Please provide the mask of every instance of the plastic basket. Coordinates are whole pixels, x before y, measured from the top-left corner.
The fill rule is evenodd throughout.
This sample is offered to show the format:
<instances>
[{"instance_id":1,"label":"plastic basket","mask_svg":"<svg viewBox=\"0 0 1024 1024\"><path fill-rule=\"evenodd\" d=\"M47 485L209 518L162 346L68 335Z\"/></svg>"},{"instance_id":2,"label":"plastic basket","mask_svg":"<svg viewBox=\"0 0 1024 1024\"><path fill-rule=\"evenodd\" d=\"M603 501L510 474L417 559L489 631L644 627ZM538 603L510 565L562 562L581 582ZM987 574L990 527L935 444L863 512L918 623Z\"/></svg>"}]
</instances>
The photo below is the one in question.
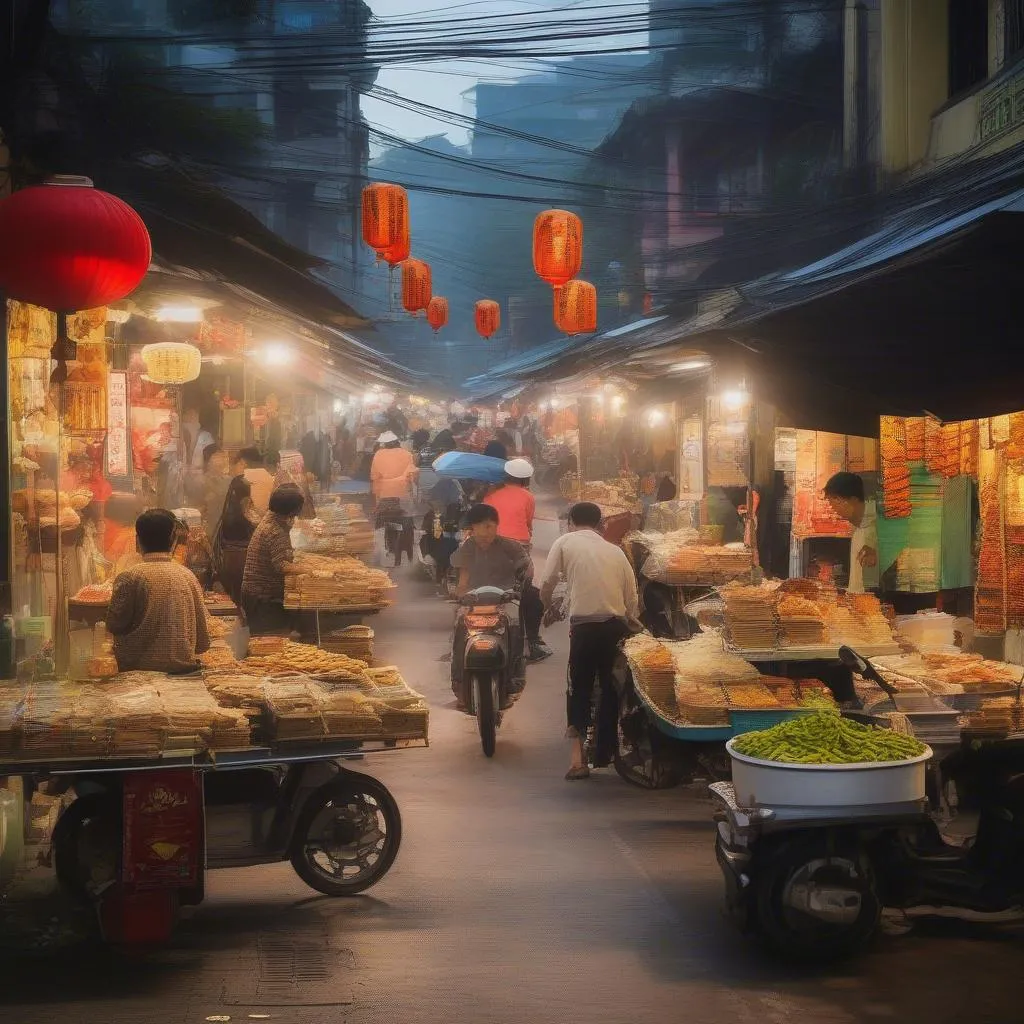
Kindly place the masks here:
<instances>
[{"instance_id":1,"label":"plastic basket","mask_svg":"<svg viewBox=\"0 0 1024 1024\"><path fill-rule=\"evenodd\" d=\"M781 723L803 715L811 714L820 709L810 708L802 709L729 710L729 717L734 736L748 732L765 730Z\"/></svg>"}]
</instances>

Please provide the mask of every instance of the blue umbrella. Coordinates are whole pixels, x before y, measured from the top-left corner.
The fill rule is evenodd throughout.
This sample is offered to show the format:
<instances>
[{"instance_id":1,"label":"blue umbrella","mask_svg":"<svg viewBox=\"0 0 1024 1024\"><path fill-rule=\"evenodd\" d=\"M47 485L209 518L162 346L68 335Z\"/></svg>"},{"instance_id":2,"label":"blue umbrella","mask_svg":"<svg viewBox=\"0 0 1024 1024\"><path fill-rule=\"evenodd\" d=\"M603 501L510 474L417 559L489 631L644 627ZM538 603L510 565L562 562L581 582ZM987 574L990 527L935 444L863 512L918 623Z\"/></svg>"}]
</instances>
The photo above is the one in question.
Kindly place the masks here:
<instances>
[{"instance_id":1,"label":"blue umbrella","mask_svg":"<svg viewBox=\"0 0 1024 1024\"><path fill-rule=\"evenodd\" d=\"M450 451L440 456L431 465L437 475L456 479L495 483L505 482L505 460L486 456L471 452Z\"/></svg>"}]
</instances>

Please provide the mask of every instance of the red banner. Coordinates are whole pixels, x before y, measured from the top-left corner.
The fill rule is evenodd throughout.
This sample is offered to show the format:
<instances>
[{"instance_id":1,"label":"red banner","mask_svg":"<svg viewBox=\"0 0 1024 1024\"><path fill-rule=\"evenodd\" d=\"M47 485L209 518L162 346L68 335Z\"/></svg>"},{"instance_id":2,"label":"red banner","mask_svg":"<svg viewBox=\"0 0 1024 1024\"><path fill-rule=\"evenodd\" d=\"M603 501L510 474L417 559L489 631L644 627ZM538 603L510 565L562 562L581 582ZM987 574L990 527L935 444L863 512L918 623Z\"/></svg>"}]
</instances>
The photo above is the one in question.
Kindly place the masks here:
<instances>
[{"instance_id":1,"label":"red banner","mask_svg":"<svg viewBox=\"0 0 1024 1024\"><path fill-rule=\"evenodd\" d=\"M197 885L203 865L203 791L201 775L189 769L138 772L126 777L123 796L124 814L122 882L128 890L168 888L190 888Z\"/></svg>"}]
</instances>

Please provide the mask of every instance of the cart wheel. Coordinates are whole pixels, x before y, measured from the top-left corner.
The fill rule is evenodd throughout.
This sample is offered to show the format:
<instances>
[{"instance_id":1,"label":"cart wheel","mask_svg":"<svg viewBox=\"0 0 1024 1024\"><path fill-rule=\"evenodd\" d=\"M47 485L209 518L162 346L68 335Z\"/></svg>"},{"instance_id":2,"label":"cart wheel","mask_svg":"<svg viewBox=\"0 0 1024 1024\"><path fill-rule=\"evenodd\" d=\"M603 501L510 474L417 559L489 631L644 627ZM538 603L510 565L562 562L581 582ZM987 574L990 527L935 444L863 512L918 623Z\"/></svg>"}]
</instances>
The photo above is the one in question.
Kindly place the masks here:
<instances>
[{"instance_id":1,"label":"cart wheel","mask_svg":"<svg viewBox=\"0 0 1024 1024\"><path fill-rule=\"evenodd\" d=\"M121 832L122 828L120 799L112 794L95 794L79 797L59 818L53 833L54 870L59 883L68 895L83 903L91 903L100 890L117 879L120 860Z\"/></svg>"},{"instance_id":2,"label":"cart wheel","mask_svg":"<svg viewBox=\"0 0 1024 1024\"><path fill-rule=\"evenodd\" d=\"M816 834L785 843L767 853L757 874L755 901L755 926L762 940L771 951L788 960L804 963L833 961L854 954L867 944L876 931L881 912L870 862L848 843L829 844L825 836Z\"/></svg>"},{"instance_id":3,"label":"cart wheel","mask_svg":"<svg viewBox=\"0 0 1024 1024\"><path fill-rule=\"evenodd\" d=\"M614 760L615 770L624 781L640 788L651 790L675 788L683 780L680 766L662 751L658 735L652 728L642 710L637 709L621 715L619 725L619 747Z\"/></svg>"},{"instance_id":4,"label":"cart wheel","mask_svg":"<svg viewBox=\"0 0 1024 1024\"><path fill-rule=\"evenodd\" d=\"M401 840L401 816L396 802L386 787L375 779L358 773L344 772L338 779L314 793L303 809L297 821L291 863L298 876L313 889L333 897L355 895L373 886L389 871L397 855Z\"/></svg>"}]
</instances>

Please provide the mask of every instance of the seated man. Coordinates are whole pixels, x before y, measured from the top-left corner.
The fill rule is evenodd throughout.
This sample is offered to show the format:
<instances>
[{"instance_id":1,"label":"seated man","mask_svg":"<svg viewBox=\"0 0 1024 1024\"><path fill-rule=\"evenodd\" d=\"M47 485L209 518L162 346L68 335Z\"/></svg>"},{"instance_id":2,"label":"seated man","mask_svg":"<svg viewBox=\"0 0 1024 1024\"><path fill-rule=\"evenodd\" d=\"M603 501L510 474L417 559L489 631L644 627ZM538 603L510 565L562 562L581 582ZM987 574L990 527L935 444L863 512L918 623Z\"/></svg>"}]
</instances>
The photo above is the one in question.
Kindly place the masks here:
<instances>
[{"instance_id":1,"label":"seated man","mask_svg":"<svg viewBox=\"0 0 1024 1024\"><path fill-rule=\"evenodd\" d=\"M510 591L520 585L532 568L532 562L525 548L516 541L498 535L499 514L493 507L485 504L479 504L471 508L466 518L470 535L452 556L451 564L458 569L460 574L457 592L460 597L471 591L488 586ZM452 678L453 690L460 702L464 702L461 689L465 642L465 635L459 618L456 627L452 664ZM517 662L522 654L523 641L517 611L514 616L509 616L510 650ZM512 681L514 686L518 670L514 668Z\"/></svg>"},{"instance_id":2,"label":"seated man","mask_svg":"<svg viewBox=\"0 0 1024 1024\"><path fill-rule=\"evenodd\" d=\"M141 670L183 673L198 669L198 656L211 648L202 590L196 578L188 569L172 560L171 552L179 526L178 519L167 509L152 509L141 514L135 524L138 549L143 557L141 562L126 569L115 579L106 621L107 628L114 638L114 653L120 671Z\"/></svg>"}]
</instances>

